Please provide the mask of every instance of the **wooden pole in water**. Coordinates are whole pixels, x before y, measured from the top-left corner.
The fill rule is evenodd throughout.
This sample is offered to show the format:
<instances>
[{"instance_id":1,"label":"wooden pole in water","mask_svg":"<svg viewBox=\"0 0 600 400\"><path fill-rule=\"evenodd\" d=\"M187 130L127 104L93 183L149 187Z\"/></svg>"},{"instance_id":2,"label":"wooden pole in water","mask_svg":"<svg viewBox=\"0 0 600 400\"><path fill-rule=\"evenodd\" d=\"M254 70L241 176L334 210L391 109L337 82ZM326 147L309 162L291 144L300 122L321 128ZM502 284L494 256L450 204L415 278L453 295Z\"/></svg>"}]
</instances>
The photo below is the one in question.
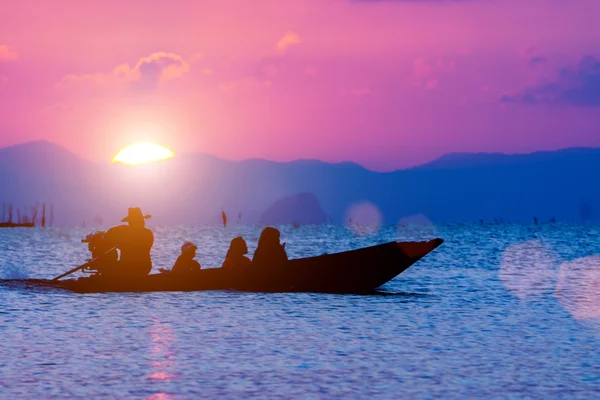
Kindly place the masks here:
<instances>
[{"instance_id":1,"label":"wooden pole in water","mask_svg":"<svg viewBox=\"0 0 600 400\"><path fill-rule=\"evenodd\" d=\"M2 221L0 221L1 222L5 222L5 217L6 207L6 203L3 203Z\"/></svg>"},{"instance_id":2,"label":"wooden pole in water","mask_svg":"<svg viewBox=\"0 0 600 400\"><path fill-rule=\"evenodd\" d=\"M8 209L8 215L9 219L8 222L11 223L13 222L13 207L12 203L10 203Z\"/></svg>"},{"instance_id":3,"label":"wooden pole in water","mask_svg":"<svg viewBox=\"0 0 600 400\"><path fill-rule=\"evenodd\" d=\"M46 223L46 204L44 203L42 208L42 212L41 223L42 228L44 228Z\"/></svg>"},{"instance_id":4,"label":"wooden pole in water","mask_svg":"<svg viewBox=\"0 0 600 400\"><path fill-rule=\"evenodd\" d=\"M17 208L17 223L19 224L21 223L21 219L20 208Z\"/></svg>"},{"instance_id":5,"label":"wooden pole in water","mask_svg":"<svg viewBox=\"0 0 600 400\"><path fill-rule=\"evenodd\" d=\"M38 204L35 205L37 206L31 207L32 218L31 216L31 221L35 227L35 225L36 225L38 209Z\"/></svg>"},{"instance_id":6,"label":"wooden pole in water","mask_svg":"<svg viewBox=\"0 0 600 400\"><path fill-rule=\"evenodd\" d=\"M53 205L51 202L50 209L50 213L49 226L52 227L53 223L54 214L53 211Z\"/></svg>"}]
</instances>

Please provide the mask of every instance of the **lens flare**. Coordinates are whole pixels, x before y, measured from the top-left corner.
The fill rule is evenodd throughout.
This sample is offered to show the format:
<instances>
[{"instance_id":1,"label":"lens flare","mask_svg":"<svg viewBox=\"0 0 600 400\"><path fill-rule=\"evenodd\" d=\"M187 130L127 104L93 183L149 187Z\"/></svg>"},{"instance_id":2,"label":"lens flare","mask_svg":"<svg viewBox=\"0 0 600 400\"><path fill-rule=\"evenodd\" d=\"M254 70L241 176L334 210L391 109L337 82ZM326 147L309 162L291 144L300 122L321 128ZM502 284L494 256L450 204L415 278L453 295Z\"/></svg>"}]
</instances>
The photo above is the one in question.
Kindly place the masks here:
<instances>
[{"instance_id":1,"label":"lens flare","mask_svg":"<svg viewBox=\"0 0 600 400\"><path fill-rule=\"evenodd\" d=\"M356 234L360 236L367 236L376 234L379 230L382 223L383 217L378 207L370 202L362 202L353 205L349 208L346 217L347 226Z\"/></svg>"},{"instance_id":2,"label":"lens flare","mask_svg":"<svg viewBox=\"0 0 600 400\"><path fill-rule=\"evenodd\" d=\"M112 162L118 162L130 165L136 165L143 164L155 161L165 160L173 157L173 152L166 148L157 144L149 142L137 142L122 149L112 160Z\"/></svg>"},{"instance_id":3,"label":"lens flare","mask_svg":"<svg viewBox=\"0 0 600 400\"><path fill-rule=\"evenodd\" d=\"M501 260L499 272L499 278L504 285L521 300L534 296L551 292L554 287L557 276L557 269L561 259L549 249L539 240L532 240L509 246L504 252Z\"/></svg>"},{"instance_id":4,"label":"lens flare","mask_svg":"<svg viewBox=\"0 0 600 400\"><path fill-rule=\"evenodd\" d=\"M417 241L434 239L438 234L438 230L431 220L429 220L424 214L416 214L400 219L396 227L398 236L403 240L415 240Z\"/></svg>"}]
</instances>

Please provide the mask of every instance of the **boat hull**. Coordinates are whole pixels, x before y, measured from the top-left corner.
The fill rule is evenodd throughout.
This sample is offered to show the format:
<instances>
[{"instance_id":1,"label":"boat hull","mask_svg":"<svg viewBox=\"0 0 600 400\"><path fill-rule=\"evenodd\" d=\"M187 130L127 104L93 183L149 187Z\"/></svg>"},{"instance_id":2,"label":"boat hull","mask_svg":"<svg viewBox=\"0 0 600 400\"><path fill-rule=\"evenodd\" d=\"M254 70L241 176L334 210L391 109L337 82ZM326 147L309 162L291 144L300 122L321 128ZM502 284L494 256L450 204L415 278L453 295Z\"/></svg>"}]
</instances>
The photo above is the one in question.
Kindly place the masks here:
<instances>
[{"instance_id":1,"label":"boat hull","mask_svg":"<svg viewBox=\"0 0 600 400\"><path fill-rule=\"evenodd\" d=\"M426 242L393 242L351 251L308 258L290 260L287 265L276 270L264 270L249 268L245 270L205 269L193 275L180 276L170 273L152 274L136 280L110 280L97 276L53 282L39 280L35 283L82 293L122 292L189 291L212 290L232 290L258 292L312 292L335 293L360 293L372 291L386 283L403 272L442 243L441 238Z\"/></svg>"}]
</instances>

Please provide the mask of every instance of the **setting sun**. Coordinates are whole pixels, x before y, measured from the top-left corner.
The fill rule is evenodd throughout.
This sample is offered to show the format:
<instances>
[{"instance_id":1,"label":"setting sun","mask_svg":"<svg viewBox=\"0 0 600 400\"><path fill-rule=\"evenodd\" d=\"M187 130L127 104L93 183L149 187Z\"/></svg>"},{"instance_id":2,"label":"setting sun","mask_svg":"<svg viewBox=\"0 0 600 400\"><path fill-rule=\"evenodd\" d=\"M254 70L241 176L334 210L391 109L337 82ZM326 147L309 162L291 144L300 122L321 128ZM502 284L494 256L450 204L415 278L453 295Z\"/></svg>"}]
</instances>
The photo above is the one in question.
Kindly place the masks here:
<instances>
[{"instance_id":1,"label":"setting sun","mask_svg":"<svg viewBox=\"0 0 600 400\"><path fill-rule=\"evenodd\" d=\"M165 160L173 157L173 152L166 148L157 144L149 142L139 142L128 146L121 150L112 160L112 162L119 162L131 165L138 165L154 161Z\"/></svg>"}]
</instances>

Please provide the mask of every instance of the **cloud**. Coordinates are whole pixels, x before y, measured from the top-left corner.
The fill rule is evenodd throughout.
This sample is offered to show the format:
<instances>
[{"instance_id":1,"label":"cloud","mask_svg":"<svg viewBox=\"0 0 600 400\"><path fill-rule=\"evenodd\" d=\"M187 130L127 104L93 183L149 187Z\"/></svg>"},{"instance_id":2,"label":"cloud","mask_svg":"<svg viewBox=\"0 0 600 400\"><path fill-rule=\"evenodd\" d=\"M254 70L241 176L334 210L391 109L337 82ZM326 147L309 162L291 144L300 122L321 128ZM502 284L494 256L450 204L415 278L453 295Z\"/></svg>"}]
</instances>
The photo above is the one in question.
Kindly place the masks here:
<instances>
[{"instance_id":1,"label":"cloud","mask_svg":"<svg viewBox=\"0 0 600 400\"><path fill-rule=\"evenodd\" d=\"M350 2L359 3L395 3L393 2L400 3L459 3L471 1L476 1L474 0L349 0Z\"/></svg>"},{"instance_id":2,"label":"cloud","mask_svg":"<svg viewBox=\"0 0 600 400\"><path fill-rule=\"evenodd\" d=\"M557 104L587 107L600 107L600 59L593 56L585 56L577 65L563 68L559 71L558 75L554 80L526 88L515 94L502 96L499 100L505 103L521 103L534 105L539 104Z\"/></svg>"},{"instance_id":3,"label":"cloud","mask_svg":"<svg viewBox=\"0 0 600 400\"><path fill-rule=\"evenodd\" d=\"M297 60L286 50L292 46L302 43L300 36L293 32L288 32L278 41L277 46L278 51L262 57L255 61L248 63L240 63L238 71L230 71L234 73L224 79L227 73L221 73L219 87L222 92L227 93L242 92L249 93L253 93L257 90L269 89L279 81L283 80L291 75L298 76L314 75L317 72L315 67L308 69L302 66L298 65ZM213 71L209 69L207 75L212 75Z\"/></svg>"},{"instance_id":4,"label":"cloud","mask_svg":"<svg viewBox=\"0 0 600 400\"><path fill-rule=\"evenodd\" d=\"M535 56L531 58L528 63L529 66L532 67L546 63L548 61L546 57L542 56Z\"/></svg>"},{"instance_id":5,"label":"cloud","mask_svg":"<svg viewBox=\"0 0 600 400\"><path fill-rule=\"evenodd\" d=\"M356 88L345 91L344 93L353 96L361 97L366 96L372 94L372 90L370 88L366 87L362 87L360 88Z\"/></svg>"},{"instance_id":6,"label":"cloud","mask_svg":"<svg viewBox=\"0 0 600 400\"><path fill-rule=\"evenodd\" d=\"M76 108L71 105L58 102L41 108L40 113L42 115L53 115L57 113L70 112L74 110Z\"/></svg>"},{"instance_id":7,"label":"cloud","mask_svg":"<svg viewBox=\"0 0 600 400\"><path fill-rule=\"evenodd\" d=\"M413 60L413 80L415 86L430 89L435 89L438 87L440 79L444 76L455 71L456 69L456 61L453 59L439 59L430 61L422 59Z\"/></svg>"},{"instance_id":8,"label":"cloud","mask_svg":"<svg viewBox=\"0 0 600 400\"><path fill-rule=\"evenodd\" d=\"M18 59L18 54L15 52L10 50L8 46L6 45L0 45L0 62L7 61L14 61Z\"/></svg>"},{"instance_id":9,"label":"cloud","mask_svg":"<svg viewBox=\"0 0 600 400\"><path fill-rule=\"evenodd\" d=\"M264 89L268 89L272 87L272 82L268 80L262 81L253 77L248 76L241 79L235 81L231 81L220 84L219 88L221 92L226 94L235 95L242 93L249 94L256 92L256 90Z\"/></svg>"},{"instance_id":10,"label":"cloud","mask_svg":"<svg viewBox=\"0 0 600 400\"><path fill-rule=\"evenodd\" d=\"M307 66L309 67L305 67L303 71L303 74L309 76L313 76L317 74L318 73L318 69L316 67L312 66Z\"/></svg>"},{"instance_id":11,"label":"cloud","mask_svg":"<svg viewBox=\"0 0 600 400\"><path fill-rule=\"evenodd\" d=\"M57 85L59 89L71 88L75 86L87 86L98 90L121 89L129 87L138 90L152 90L169 81L180 77L189 71L189 64L180 56L173 53L157 52L145 57L140 58L136 64L132 67L126 63L118 66L108 73L99 73L79 75L71 74L63 77Z\"/></svg>"},{"instance_id":12,"label":"cloud","mask_svg":"<svg viewBox=\"0 0 600 400\"><path fill-rule=\"evenodd\" d=\"M182 76L184 73L189 72L189 65L179 54L159 52L140 59L134 68L134 73L137 78L135 84L137 88L146 89L154 89L159 85Z\"/></svg>"},{"instance_id":13,"label":"cloud","mask_svg":"<svg viewBox=\"0 0 600 400\"><path fill-rule=\"evenodd\" d=\"M539 45L531 45L520 51L520 57L526 60L528 67L532 68L543 65L548 63L548 58L544 55L542 50Z\"/></svg>"},{"instance_id":14,"label":"cloud","mask_svg":"<svg viewBox=\"0 0 600 400\"><path fill-rule=\"evenodd\" d=\"M288 47L300 44L302 41L299 36L299 35L295 33L290 31L291 32L288 32L279 40L277 44L277 48L281 51L285 51Z\"/></svg>"}]
</instances>

